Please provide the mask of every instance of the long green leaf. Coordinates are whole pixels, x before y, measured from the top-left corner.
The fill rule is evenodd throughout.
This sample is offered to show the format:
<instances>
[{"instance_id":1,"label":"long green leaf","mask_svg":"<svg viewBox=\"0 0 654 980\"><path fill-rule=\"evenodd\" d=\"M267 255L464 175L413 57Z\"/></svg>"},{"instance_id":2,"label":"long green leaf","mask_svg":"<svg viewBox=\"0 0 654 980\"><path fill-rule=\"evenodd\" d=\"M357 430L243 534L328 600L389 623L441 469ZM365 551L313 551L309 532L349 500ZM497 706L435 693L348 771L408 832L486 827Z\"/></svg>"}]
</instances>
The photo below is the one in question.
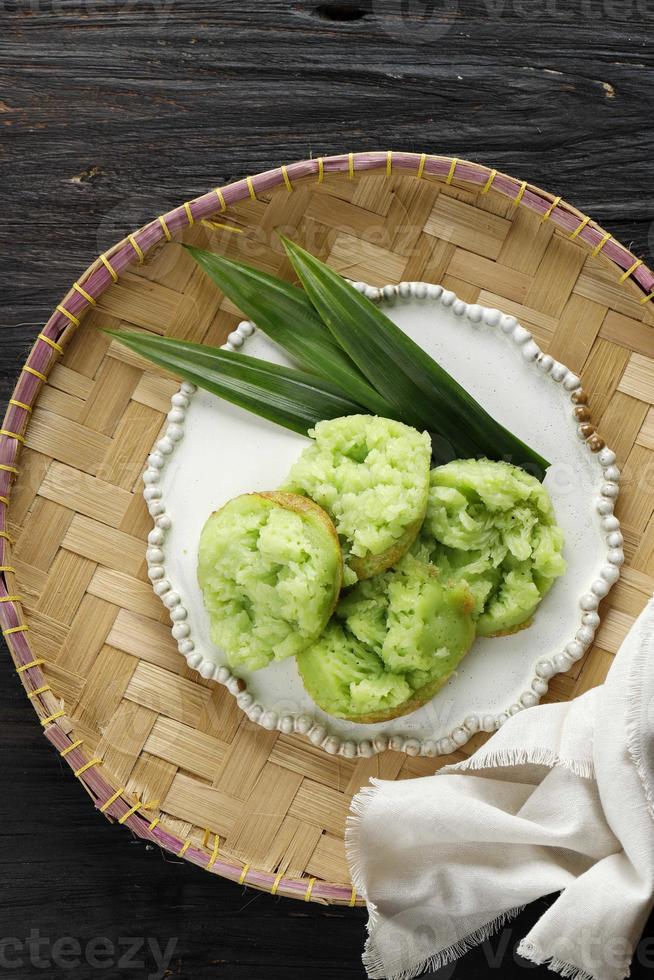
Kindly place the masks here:
<instances>
[{"instance_id":1,"label":"long green leaf","mask_svg":"<svg viewBox=\"0 0 654 980\"><path fill-rule=\"evenodd\" d=\"M388 417L396 415L388 402L370 385L359 369L334 339L330 331L319 317L304 291L282 280L249 266L192 246L186 246L194 259L236 306L276 343L288 352L300 368L330 380L375 414Z\"/></svg>"},{"instance_id":2,"label":"long green leaf","mask_svg":"<svg viewBox=\"0 0 654 980\"><path fill-rule=\"evenodd\" d=\"M379 309L338 274L298 245L279 236L312 304L337 341L393 409L395 416L410 424L436 432L455 447L460 456L484 455L494 459L507 459L536 473L541 479L549 463L491 417L472 396Z\"/></svg>"},{"instance_id":3,"label":"long green leaf","mask_svg":"<svg viewBox=\"0 0 654 980\"><path fill-rule=\"evenodd\" d=\"M139 332L105 330L106 333L143 357L206 390L266 419L305 435L318 421L347 415L365 413L365 409L345 396L332 384L307 373L284 367L238 353Z\"/></svg>"}]
</instances>

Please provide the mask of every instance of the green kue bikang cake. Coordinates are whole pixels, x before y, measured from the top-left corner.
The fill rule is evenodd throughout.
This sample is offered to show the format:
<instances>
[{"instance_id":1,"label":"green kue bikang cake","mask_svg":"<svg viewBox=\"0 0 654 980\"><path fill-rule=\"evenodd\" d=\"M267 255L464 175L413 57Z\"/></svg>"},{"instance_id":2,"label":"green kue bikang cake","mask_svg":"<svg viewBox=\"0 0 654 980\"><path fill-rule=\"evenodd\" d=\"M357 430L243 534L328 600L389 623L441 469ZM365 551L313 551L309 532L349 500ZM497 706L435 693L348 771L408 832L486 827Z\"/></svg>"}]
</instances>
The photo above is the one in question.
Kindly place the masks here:
<instances>
[{"instance_id":1,"label":"green kue bikang cake","mask_svg":"<svg viewBox=\"0 0 654 980\"><path fill-rule=\"evenodd\" d=\"M564 570L563 539L548 492L533 476L510 464L484 459L457 460L430 470L430 436L397 421L372 416L355 415L317 423L311 442L292 467L284 491L237 496L209 518L200 537L198 575L211 625L211 637L233 668L258 669L293 655L308 695L328 714L362 724L378 723L414 711L433 697L453 675L477 635L489 637L511 633L528 625L541 599Z\"/></svg>"},{"instance_id":2,"label":"green kue bikang cake","mask_svg":"<svg viewBox=\"0 0 654 980\"><path fill-rule=\"evenodd\" d=\"M270 663L296 654L321 634L336 604L342 580L342 557L336 532L327 514L313 502L303 497L284 493L256 493L237 497L209 517L202 531L199 546L198 579L210 619L212 640L225 654L231 666L256 670Z\"/></svg>"},{"instance_id":3,"label":"green kue bikang cake","mask_svg":"<svg viewBox=\"0 0 654 980\"><path fill-rule=\"evenodd\" d=\"M331 515L340 537L346 564L346 586L379 573L396 563L407 551L415 539L425 515L429 487L430 437L398 421L372 416L354 415L319 423L309 434L314 438L291 469L285 489L310 497Z\"/></svg>"},{"instance_id":4,"label":"green kue bikang cake","mask_svg":"<svg viewBox=\"0 0 654 980\"><path fill-rule=\"evenodd\" d=\"M549 493L538 481L523 470L505 463L486 460L457 460L432 470L427 515L413 550L417 556L438 566L444 580L466 582L474 597L477 634L487 636L506 634L528 625L540 601L567 566L562 556L563 534L557 524Z\"/></svg>"},{"instance_id":5,"label":"green kue bikang cake","mask_svg":"<svg viewBox=\"0 0 654 980\"><path fill-rule=\"evenodd\" d=\"M298 655L297 662L306 689L317 704L328 713L360 723L372 723L390 719L416 709L427 701L446 683L474 640L475 628L471 613L475 602L465 583L441 583L436 567L407 555L397 566L371 579L360 582L339 602L333 620L319 640Z\"/></svg>"}]
</instances>

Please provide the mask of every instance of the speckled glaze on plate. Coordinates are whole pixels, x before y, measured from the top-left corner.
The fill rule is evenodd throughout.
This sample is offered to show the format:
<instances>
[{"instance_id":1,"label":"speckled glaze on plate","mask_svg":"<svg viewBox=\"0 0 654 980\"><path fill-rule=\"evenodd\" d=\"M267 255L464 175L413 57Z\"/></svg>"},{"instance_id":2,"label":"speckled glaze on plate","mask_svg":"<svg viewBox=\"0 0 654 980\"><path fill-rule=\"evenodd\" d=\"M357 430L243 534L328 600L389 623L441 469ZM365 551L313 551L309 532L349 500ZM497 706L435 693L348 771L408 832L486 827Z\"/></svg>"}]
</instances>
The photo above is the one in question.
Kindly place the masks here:
<instances>
[{"instance_id":1,"label":"speckled glaze on plate","mask_svg":"<svg viewBox=\"0 0 654 980\"><path fill-rule=\"evenodd\" d=\"M209 637L209 625L196 579L196 554L200 531L209 513L240 492L276 489L307 440L183 383L172 399L167 432L154 446L144 478L144 495L154 521L147 552L149 575L155 590L170 611L173 635L190 667L226 686L251 720L270 730L300 733L331 754L368 756L389 749L431 756L450 753L479 730L494 731L513 713L537 704L554 674L568 670L590 645L600 620L596 607L617 579L624 558L619 524L613 513L619 478L613 451L586 437L588 417L579 377L541 351L528 331L500 311L464 303L451 292L422 282L379 288L356 284L417 342L446 368L492 415L553 462L545 481L566 539L567 571L543 600L530 629L497 639L478 638L452 679L431 702L409 715L376 725L358 725L329 716L315 705L303 688L294 659L273 664L259 671L233 674ZM246 321L228 339L227 348L247 347L247 353L288 364L282 352Z\"/></svg>"}]
</instances>

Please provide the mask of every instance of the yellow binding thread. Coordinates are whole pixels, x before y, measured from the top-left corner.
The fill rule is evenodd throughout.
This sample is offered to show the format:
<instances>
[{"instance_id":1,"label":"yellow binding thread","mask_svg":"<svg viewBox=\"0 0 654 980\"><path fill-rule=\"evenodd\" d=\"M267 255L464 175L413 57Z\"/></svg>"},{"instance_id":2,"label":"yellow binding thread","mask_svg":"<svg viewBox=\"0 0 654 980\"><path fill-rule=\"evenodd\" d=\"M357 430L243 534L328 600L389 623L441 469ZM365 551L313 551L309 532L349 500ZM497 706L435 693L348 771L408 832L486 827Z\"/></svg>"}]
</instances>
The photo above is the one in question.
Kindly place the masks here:
<instances>
[{"instance_id":1,"label":"yellow binding thread","mask_svg":"<svg viewBox=\"0 0 654 980\"><path fill-rule=\"evenodd\" d=\"M637 259L631 267L630 267L620 276L619 281L621 283L625 282L639 266L643 264L643 259Z\"/></svg>"},{"instance_id":2,"label":"yellow binding thread","mask_svg":"<svg viewBox=\"0 0 654 980\"><path fill-rule=\"evenodd\" d=\"M592 253L593 256L597 256L611 238L611 232L606 232L597 245L593 248Z\"/></svg>"},{"instance_id":3,"label":"yellow binding thread","mask_svg":"<svg viewBox=\"0 0 654 980\"><path fill-rule=\"evenodd\" d=\"M32 407L23 402L17 400L13 398L9 400L9 404L22 409L26 411L31 414L32 412Z\"/></svg>"},{"instance_id":4,"label":"yellow binding thread","mask_svg":"<svg viewBox=\"0 0 654 980\"><path fill-rule=\"evenodd\" d=\"M321 156L318 160L318 184L322 183L324 178L324 161Z\"/></svg>"},{"instance_id":5,"label":"yellow binding thread","mask_svg":"<svg viewBox=\"0 0 654 980\"><path fill-rule=\"evenodd\" d=\"M350 152L348 155L348 167L349 179L353 179L354 175L354 153Z\"/></svg>"},{"instance_id":6,"label":"yellow binding thread","mask_svg":"<svg viewBox=\"0 0 654 980\"><path fill-rule=\"evenodd\" d=\"M112 796L108 798L105 802L99 809L99 813L104 813L115 803L125 790L125 787L121 787L120 789L115 792Z\"/></svg>"},{"instance_id":7,"label":"yellow binding thread","mask_svg":"<svg viewBox=\"0 0 654 980\"><path fill-rule=\"evenodd\" d=\"M56 720L65 715L66 711L62 709L58 711L41 720L41 725L45 727L46 726Z\"/></svg>"},{"instance_id":8,"label":"yellow binding thread","mask_svg":"<svg viewBox=\"0 0 654 980\"><path fill-rule=\"evenodd\" d=\"M388 149L387 153L386 170L386 176L391 176L392 172L392 151Z\"/></svg>"},{"instance_id":9,"label":"yellow binding thread","mask_svg":"<svg viewBox=\"0 0 654 980\"><path fill-rule=\"evenodd\" d=\"M160 818L158 817L157 817L150 823L148 827L148 831L152 832L160 822Z\"/></svg>"},{"instance_id":10,"label":"yellow binding thread","mask_svg":"<svg viewBox=\"0 0 654 980\"><path fill-rule=\"evenodd\" d=\"M20 674L27 670L43 664L46 662L43 658L38 658L31 661L16 668L16 672Z\"/></svg>"},{"instance_id":11,"label":"yellow binding thread","mask_svg":"<svg viewBox=\"0 0 654 980\"><path fill-rule=\"evenodd\" d=\"M176 853L179 858L183 857L191 844L191 839L186 839L179 851Z\"/></svg>"},{"instance_id":12,"label":"yellow binding thread","mask_svg":"<svg viewBox=\"0 0 654 980\"><path fill-rule=\"evenodd\" d=\"M250 868L250 864L245 864L242 870L241 874L239 878L239 884L242 885L244 884L248 873Z\"/></svg>"},{"instance_id":13,"label":"yellow binding thread","mask_svg":"<svg viewBox=\"0 0 654 980\"><path fill-rule=\"evenodd\" d=\"M458 162L458 158L453 158L451 162L448 174L446 180L446 184L451 184L455 173L456 166Z\"/></svg>"},{"instance_id":14,"label":"yellow binding thread","mask_svg":"<svg viewBox=\"0 0 654 980\"><path fill-rule=\"evenodd\" d=\"M280 883L283 877L284 872L280 872L276 874L276 875L273 883L271 887L271 895L274 896L276 895Z\"/></svg>"},{"instance_id":15,"label":"yellow binding thread","mask_svg":"<svg viewBox=\"0 0 654 980\"><path fill-rule=\"evenodd\" d=\"M2 635L6 637L7 636L19 632L24 632L29 630L29 625L21 625L19 626L13 627L3 630L2 631Z\"/></svg>"},{"instance_id":16,"label":"yellow binding thread","mask_svg":"<svg viewBox=\"0 0 654 980\"><path fill-rule=\"evenodd\" d=\"M293 191L293 186L289 177L286 165L281 165L281 171L286 188L289 193Z\"/></svg>"},{"instance_id":17,"label":"yellow binding thread","mask_svg":"<svg viewBox=\"0 0 654 980\"><path fill-rule=\"evenodd\" d=\"M649 293L649 294L645 296L639 301L640 305L643 305L649 301L653 298L654 298L654 291Z\"/></svg>"},{"instance_id":18,"label":"yellow binding thread","mask_svg":"<svg viewBox=\"0 0 654 980\"><path fill-rule=\"evenodd\" d=\"M81 746L83 743L83 739L78 739L63 750L59 753L62 758L67 756L70 753Z\"/></svg>"},{"instance_id":19,"label":"yellow binding thread","mask_svg":"<svg viewBox=\"0 0 654 980\"><path fill-rule=\"evenodd\" d=\"M11 430L0 429L0 435L7 436L5 437L14 438L22 444L26 443L25 442L25 438L21 434L10 431Z\"/></svg>"},{"instance_id":20,"label":"yellow binding thread","mask_svg":"<svg viewBox=\"0 0 654 980\"><path fill-rule=\"evenodd\" d=\"M156 800L156 801L143 802L139 801L130 808L118 821L119 824L123 824L140 809L150 809L159 805L160 801Z\"/></svg>"},{"instance_id":21,"label":"yellow binding thread","mask_svg":"<svg viewBox=\"0 0 654 980\"><path fill-rule=\"evenodd\" d=\"M252 178L251 176L246 177L246 181L249 193L250 198L253 200L257 200Z\"/></svg>"},{"instance_id":22,"label":"yellow binding thread","mask_svg":"<svg viewBox=\"0 0 654 980\"><path fill-rule=\"evenodd\" d=\"M225 199L222 190L219 188L215 188L215 193L219 200L221 207L221 211L225 211L227 207Z\"/></svg>"},{"instance_id":23,"label":"yellow binding thread","mask_svg":"<svg viewBox=\"0 0 654 980\"><path fill-rule=\"evenodd\" d=\"M522 181L518 192L513 202L515 206L519 205L524 195L527 185L527 181Z\"/></svg>"},{"instance_id":24,"label":"yellow binding thread","mask_svg":"<svg viewBox=\"0 0 654 980\"><path fill-rule=\"evenodd\" d=\"M63 347L53 340L42 333L38 334L38 339L42 341L48 345L53 349L61 354L65 353Z\"/></svg>"},{"instance_id":25,"label":"yellow binding thread","mask_svg":"<svg viewBox=\"0 0 654 980\"><path fill-rule=\"evenodd\" d=\"M80 768L74 772L74 776L78 777L94 766L99 765L103 763L102 759L98 757L94 757Z\"/></svg>"},{"instance_id":26,"label":"yellow binding thread","mask_svg":"<svg viewBox=\"0 0 654 980\"><path fill-rule=\"evenodd\" d=\"M95 306L97 305L95 298L89 293L78 283L74 283L71 288L78 292L90 305Z\"/></svg>"},{"instance_id":27,"label":"yellow binding thread","mask_svg":"<svg viewBox=\"0 0 654 980\"><path fill-rule=\"evenodd\" d=\"M13 566L7 565L4 565L0 566L0 572L4 572L7 571L14 573L15 573L15 569ZM9 499L4 497L0 499L4 500L2 501L6 501Z\"/></svg>"},{"instance_id":28,"label":"yellow binding thread","mask_svg":"<svg viewBox=\"0 0 654 980\"><path fill-rule=\"evenodd\" d=\"M188 220L189 226L193 226L195 223L195 221L190 204L189 202L185 202L183 206L187 216Z\"/></svg>"},{"instance_id":29,"label":"yellow binding thread","mask_svg":"<svg viewBox=\"0 0 654 980\"><path fill-rule=\"evenodd\" d=\"M16 601L21 602L23 601L21 596L13 595L9 595L0 597L0 603L9 602L14 602Z\"/></svg>"},{"instance_id":30,"label":"yellow binding thread","mask_svg":"<svg viewBox=\"0 0 654 980\"><path fill-rule=\"evenodd\" d=\"M310 878L304 898L305 903L311 901L311 896L314 885L316 881L315 877Z\"/></svg>"},{"instance_id":31,"label":"yellow binding thread","mask_svg":"<svg viewBox=\"0 0 654 980\"><path fill-rule=\"evenodd\" d=\"M582 220L578 226L569 236L570 239L573 240L577 238L589 222L591 217L585 216Z\"/></svg>"},{"instance_id":32,"label":"yellow binding thread","mask_svg":"<svg viewBox=\"0 0 654 980\"><path fill-rule=\"evenodd\" d=\"M0 503L5 504L7 507L9 504L9 498L5 496L0 496ZM8 566L0 566L0 571L9 569L8 568ZM12 569L10 570L14 571L16 570Z\"/></svg>"},{"instance_id":33,"label":"yellow binding thread","mask_svg":"<svg viewBox=\"0 0 654 980\"><path fill-rule=\"evenodd\" d=\"M32 699L43 693L44 693L51 689L49 684L47 684L27 693L28 699Z\"/></svg>"},{"instance_id":34,"label":"yellow binding thread","mask_svg":"<svg viewBox=\"0 0 654 980\"><path fill-rule=\"evenodd\" d=\"M166 240L170 242L172 240L172 236L168 226L164 217L159 215L158 220L163 230Z\"/></svg>"},{"instance_id":35,"label":"yellow binding thread","mask_svg":"<svg viewBox=\"0 0 654 980\"><path fill-rule=\"evenodd\" d=\"M0 538L3 538L13 545L14 544L14 540L8 532L3 530L4 531L0 531ZM4 469L10 469L7 467L0 467Z\"/></svg>"},{"instance_id":36,"label":"yellow binding thread","mask_svg":"<svg viewBox=\"0 0 654 980\"><path fill-rule=\"evenodd\" d=\"M562 199L561 196L556 196L551 203L549 207L546 211L541 218L541 223L546 222L550 217Z\"/></svg>"},{"instance_id":37,"label":"yellow binding thread","mask_svg":"<svg viewBox=\"0 0 654 980\"><path fill-rule=\"evenodd\" d=\"M349 903L349 907L354 907L356 903L357 893L356 894L356 889L353 885L352 889L351 896Z\"/></svg>"},{"instance_id":38,"label":"yellow binding thread","mask_svg":"<svg viewBox=\"0 0 654 980\"><path fill-rule=\"evenodd\" d=\"M494 180L497 174L497 169L491 169L488 177L484 186L481 191L481 194L485 194L488 193L492 186Z\"/></svg>"},{"instance_id":39,"label":"yellow binding thread","mask_svg":"<svg viewBox=\"0 0 654 980\"><path fill-rule=\"evenodd\" d=\"M420 179L422 178L424 172L426 160L426 153L421 153L417 174L417 178Z\"/></svg>"},{"instance_id":40,"label":"yellow binding thread","mask_svg":"<svg viewBox=\"0 0 654 980\"><path fill-rule=\"evenodd\" d=\"M118 283L118 274L109 261L105 254L101 254L99 257L102 262L107 270L110 274L113 281Z\"/></svg>"},{"instance_id":41,"label":"yellow binding thread","mask_svg":"<svg viewBox=\"0 0 654 980\"><path fill-rule=\"evenodd\" d=\"M119 818L118 823L123 824L135 813L145 805L139 801L130 808L124 815Z\"/></svg>"},{"instance_id":42,"label":"yellow binding thread","mask_svg":"<svg viewBox=\"0 0 654 980\"><path fill-rule=\"evenodd\" d=\"M80 322L79 318L66 309L63 305L59 304L56 308L56 310L66 317L72 323L76 326L80 326Z\"/></svg>"},{"instance_id":43,"label":"yellow binding thread","mask_svg":"<svg viewBox=\"0 0 654 980\"><path fill-rule=\"evenodd\" d=\"M47 376L43 373L27 365L22 367L22 371L26 372L36 377L43 382L47 382Z\"/></svg>"},{"instance_id":44,"label":"yellow binding thread","mask_svg":"<svg viewBox=\"0 0 654 980\"><path fill-rule=\"evenodd\" d=\"M128 241L129 241L138 257L139 264L143 264L145 260L145 256L143 251L132 233L128 237Z\"/></svg>"},{"instance_id":45,"label":"yellow binding thread","mask_svg":"<svg viewBox=\"0 0 654 980\"><path fill-rule=\"evenodd\" d=\"M213 850L207 866L209 868L213 867L218 857L220 844L220 840L218 834L216 834L215 837Z\"/></svg>"}]
</instances>

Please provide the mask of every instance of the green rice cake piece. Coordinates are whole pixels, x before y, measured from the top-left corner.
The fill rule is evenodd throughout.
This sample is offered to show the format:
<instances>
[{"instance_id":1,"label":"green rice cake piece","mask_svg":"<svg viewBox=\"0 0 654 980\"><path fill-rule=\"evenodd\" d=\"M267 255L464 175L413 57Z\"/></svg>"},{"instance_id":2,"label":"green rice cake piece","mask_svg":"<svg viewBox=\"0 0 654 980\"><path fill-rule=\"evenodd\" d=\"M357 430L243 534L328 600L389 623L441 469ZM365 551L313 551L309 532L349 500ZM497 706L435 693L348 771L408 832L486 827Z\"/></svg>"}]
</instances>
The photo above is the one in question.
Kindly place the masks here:
<instances>
[{"instance_id":1,"label":"green rice cake piece","mask_svg":"<svg viewBox=\"0 0 654 980\"><path fill-rule=\"evenodd\" d=\"M419 539L411 550L411 554L435 566L440 573L442 580L450 583L459 582L465 583L474 599L473 618L477 619L482 613L489 599L499 586L502 578L500 569L494 566L488 554L481 551L465 551L430 542L429 547L425 541L425 536L421 535Z\"/></svg>"},{"instance_id":2,"label":"green rice cake piece","mask_svg":"<svg viewBox=\"0 0 654 980\"><path fill-rule=\"evenodd\" d=\"M198 579L210 619L212 640L224 653L230 665L254 670L298 653L319 636L334 609L341 588L343 562L337 533L328 515L316 504L302 496L278 492L248 494L235 498L209 517L201 533L198 560Z\"/></svg>"},{"instance_id":3,"label":"green rice cake piece","mask_svg":"<svg viewBox=\"0 0 654 980\"><path fill-rule=\"evenodd\" d=\"M562 556L563 534L557 525L551 499L542 484L524 471L507 463L484 460L458 460L432 470L427 515L413 553L424 560L429 560L439 568L444 580L466 582L474 596L478 634L487 636L502 635L527 626L540 601L567 566Z\"/></svg>"},{"instance_id":4,"label":"green rice cake piece","mask_svg":"<svg viewBox=\"0 0 654 980\"><path fill-rule=\"evenodd\" d=\"M334 620L328 626L320 638L297 657L298 668L306 689L315 702L326 712L337 717L348 718L360 718L393 711L412 696L412 690L404 678L385 670L379 657Z\"/></svg>"},{"instance_id":5,"label":"green rice cake piece","mask_svg":"<svg viewBox=\"0 0 654 980\"><path fill-rule=\"evenodd\" d=\"M434 566L419 561L409 554L396 567L372 579L358 583L337 605L336 616L343 621L351 633L374 650L388 669L397 672L430 671L446 662L455 664L471 646L475 632L471 616L474 600L465 584L444 587Z\"/></svg>"},{"instance_id":6,"label":"green rice cake piece","mask_svg":"<svg viewBox=\"0 0 654 980\"><path fill-rule=\"evenodd\" d=\"M493 636L509 634L530 624L531 618L542 598L541 594L535 583L527 562L520 562L511 569L504 569L500 586L488 602L485 610L477 619L477 628L480 635Z\"/></svg>"},{"instance_id":7,"label":"green rice cake piece","mask_svg":"<svg viewBox=\"0 0 654 980\"><path fill-rule=\"evenodd\" d=\"M309 433L314 439L291 469L285 489L307 495L327 511L336 525L346 560L346 584L372 577L396 563L410 548L423 521L427 506L431 444L429 436L397 421L366 415L356 415L321 422Z\"/></svg>"},{"instance_id":8,"label":"green rice cake piece","mask_svg":"<svg viewBox=\"0 0 654 980\"><path fill-rule=\"evenodd\" d=\"M430 699L447 681L473 642L475 629L471 614L474 601L465 584L441 585L435 569L408 555L395 570L390 570L374 579L361 582L339 602L335 617L320 638L297 657L297 664L307 691L318 705L329 714L361 723L373 723L390 719L415 710Z\"/></svg>"},{"instance_id":9,"label":"green rice cake piece","mask_svg":"<svg viewBox=\"0 0 654 980\"><path fill-rule=\"evenodd\" d=\"M521 469L508 463L481 459L470 459L451 462L431 470L428 508L425 522L426 528L435 540L450 547L468 550L502 548L512 552L516 558L525 559L531 554L529 536L537 524L555 525L554 511L548 492L538 480Z\"/></svg>"}]
</instances>

